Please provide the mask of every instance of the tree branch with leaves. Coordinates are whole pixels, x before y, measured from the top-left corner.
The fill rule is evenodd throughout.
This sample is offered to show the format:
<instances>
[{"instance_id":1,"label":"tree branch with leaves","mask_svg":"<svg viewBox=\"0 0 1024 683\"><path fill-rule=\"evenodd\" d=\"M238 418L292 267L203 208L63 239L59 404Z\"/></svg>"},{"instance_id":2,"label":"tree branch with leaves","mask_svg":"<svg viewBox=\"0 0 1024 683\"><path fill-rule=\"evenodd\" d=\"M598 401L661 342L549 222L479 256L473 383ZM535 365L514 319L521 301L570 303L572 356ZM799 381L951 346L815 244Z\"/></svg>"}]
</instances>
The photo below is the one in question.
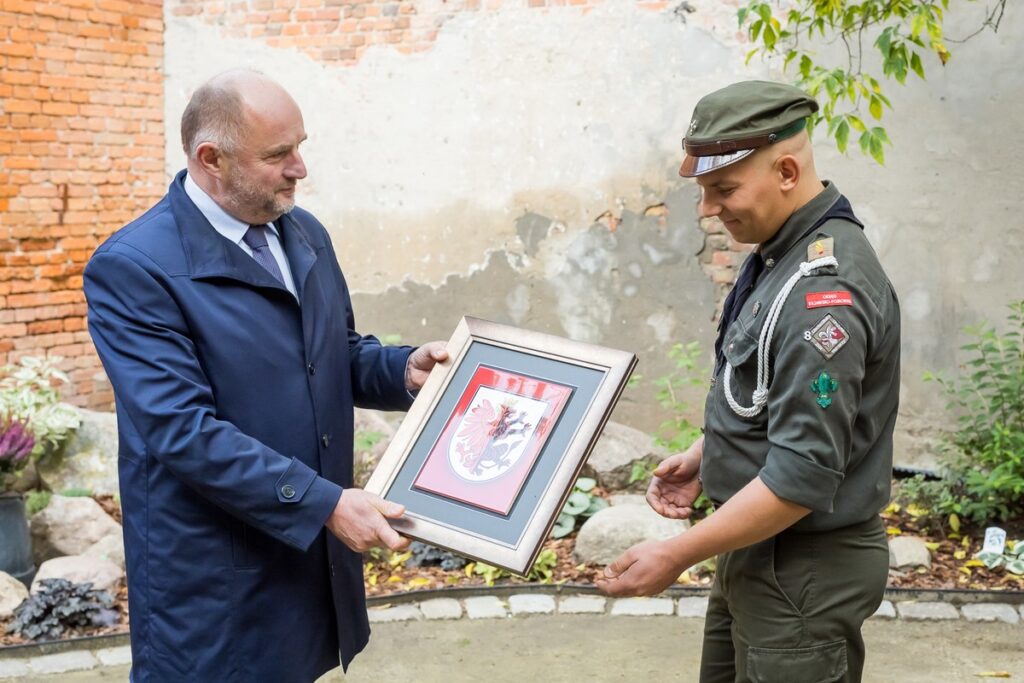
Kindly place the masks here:
<instances>
[{"instance_id":1,"label":"tree branch with leaves","mask_svg":"<svg viewBox=\"0 0 1024 683\"><path fill-rule=\"evenodd\" d=\"M944 20L951 0L791 0L773 9L771 2L752 0L738 11L739 26L745 29L753 47L747 55L747 62L759 54L762 58L783 57L783 73L792 74L795 84L823 103L821 110L808 121L808 131L823 124L839 150L845 154L852 134L857 133L860 150L884 165L884 146L892 144L881 122L886 109L892 110L891 101L883 91L882 81L894 81L903 86L911 71L924 81L926 76L923 56L933 52L943 66L952 58L947 43L963 43L986 30L998 31L1008 0L992 0L978 29L960 40L946 35ZM830 64L818 56L813 47L838 43L845 48L845 65ZM881 79L865 67L865 43L868 39L881 58ZM978 0L958 0L960 5L976 4Z\"/></svg>"}]
</instances>

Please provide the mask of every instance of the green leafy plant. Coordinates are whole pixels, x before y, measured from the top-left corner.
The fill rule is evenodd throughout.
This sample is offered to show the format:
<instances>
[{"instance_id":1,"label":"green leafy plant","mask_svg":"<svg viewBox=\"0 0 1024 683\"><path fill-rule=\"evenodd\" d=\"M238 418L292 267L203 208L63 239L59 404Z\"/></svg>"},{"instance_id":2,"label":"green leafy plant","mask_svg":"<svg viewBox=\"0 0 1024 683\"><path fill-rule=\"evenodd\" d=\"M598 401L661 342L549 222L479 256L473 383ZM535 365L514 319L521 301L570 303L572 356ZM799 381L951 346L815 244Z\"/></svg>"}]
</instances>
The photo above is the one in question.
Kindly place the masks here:
<instances>
[{"instance_id":1,"label":"green leafy plant","mask_svg":"<svg viewBox=\"0 0 1024 683\"><path fill-rule=\"evenodd\" d=\"M375 431L368 431L360 430L355 433L354 440L354 451L369 451L386 436L383 433Z\"/></svg>"},{"instance_id":2,"label":"green leafy plant","mask_svg":"<svg viewBox=\"0 0 1024 683\"><path fill-rule=\"evenodd\" d=\"M596 486L596 482L593 478L580 477L577 481L554 525L551 535L554 538L561 538L569 535L577 528L577 524L608 506L608 501L592 492Z\"/></svg>"},{"instance_id":3,"label":"green leafy plant","mask_svg":"<svg viewBox=\"0 0 1024 683\"><path fill-rule=\"evenodd\" d=\"M555 568L558 562L558 557L554 550L547 548L543 548L539 554L537 559L527 574L527 580L532 582L551 583Z\"/></svg>"},{"instance_id":4,"label":"green leafy plant","mask_svg":"<svg viewBox=\"0 0 1024 683\"><path fill-rule=\"evenodd\" d=\"M16 365L8 365L0 368L0 414L24 422L35 439L32 456L38 457L48 450L53 452L60 447L80 424L80 414L74 407L60 402L59 385L69 383L69 377L55 366L61 359L56 357L47 359L26 356Z\"/></svg>"},{"instance_id":5,"label":"green leafy plant","mask_svg":"<svg viewBox=\"0 0 1024 683\"><path fill-rule=\"evenodd\" d=\"M554 550L545 547L538 555L537 559L527 573L526 580L531 582L548 583L552 581L558 558ZM467 575L472 573L483 577L487 586L493 586L495 582L512 576L508 571L482 562L478 562L465 566Z\"/></svg>"},{"instance_id":6,"label":"green leafy plant","mask_svg":"<svg viewBox=\"0 0 1024 683\"><path fill-rule=\"evenodd\" d=\"M672 415L660 425L656 441L671 452L681 451L690 446L701 434L700 426L692 423L687 419L686 414L692 407L685 401L682 392L688 387L705 386L709 370L698 366L702 351L699 342L694 341L686 344L676 343L669 349L668 356L674 366L669 373L654 380L653 384L657 389L656 398L660 406Z\"/></svg>"},{"instance_id":7,"label":"green leafy plant","mask_svg":"<svg viewBox=\"0 0 1024 683\"><path fill-rule=\"evenodd\" d=\"M43 510L49 505L52 495L51 491L39 490L31 490L25 496L25 507L26 515L31 516Z\"/></svg>"},{"instance_id":8,"label":"green leafy plant","mask_svg":"<svg viewBox=\"0 0 1024 683\"><path fill-rule=\"evenodd\" d=\"M115 625L119 620L119 613L113 608L114 602L113 597L105 591L93 590L91 583L73 583L64 579L42 579L41 587L15 609L14 619L7 629L8 633L19 634L31 640L41 641L58 639L67 631L76 632L89 627Z\"/></svg>"},{"instance_id":9,"label":"green leafy plant","mask_svg":"<svg viewBox=\"0 0 1024 683\"><path fill-rule=\"evenodd\" d=\"M944 22L951 0L799 0L781 5L777 17L771 3L761 0L750 0L737 14L740 27L745 29L754 48L747 55L747 62L757 54L765 58L780 57L784 73L795 67L795 84L822 102L822 109L808 121L808 131L823 123L840 151L845 152L852 134L857 134L860 150L884 165L884 145L892 145L881 123L885 109L893 109L879 79L865 68L865 43L870 41L881 60L881 78L904 85L909 73L925 80L925 60L932 53L942 66L952 57L947 43L966 41L987 28L997 32L1006 7L1006 0L996 0L987 12L980 28L962 40L946 35ZM840 43L845 47L845 64L826 63L814 49L816 45ZM975 0L961 0L960 7Z\"/></svg>"},{"instance_id":10,"label":"green leafy plant","mask_svg":"<svg viewBox=\"0 0 1024 683\"><path fill-rule=\"evenodd\" d=\"M1007 571L1016 575L1024 575L1024 540L1017 541L1008 543L1003 553L999 553L992 551L985 551L978 553L977 557L981 561L990 569L995 569L1001 566Z\"/></svg>"},{"instance_id":11,"label":"green leafy plant","mask_svg":"<svg viewBox=\"0 0 1024 683\"><path fill-rule=\"evenodd\" d=\"M471 565L467 565L467 573L470 571L475 574L483 577L487 586L493 586L496 581L510 576L509 572L497 567L482 562L478 562Z\"/></svg>"},{"instance_id":12,"label":"green leafy plant","mask_svg":"<svg viewBox=\"0 0 1024 683\"><path fill-rule=\"evenodd\" d=\"M905 488L905 497L941 515L953 515L978 524L994 520L1003 521L1024 513L1024 300L1011 303L1006 333L1001 334L986 324L965 329L975 340L961 348L971 355L965 365L965 371L956 381L929 374L924 379L938 382L949 399L948 408L958 416L956 429L945 434L939 447L945 466L941 482L918 481Z\"/></svg>"}]
</instances>

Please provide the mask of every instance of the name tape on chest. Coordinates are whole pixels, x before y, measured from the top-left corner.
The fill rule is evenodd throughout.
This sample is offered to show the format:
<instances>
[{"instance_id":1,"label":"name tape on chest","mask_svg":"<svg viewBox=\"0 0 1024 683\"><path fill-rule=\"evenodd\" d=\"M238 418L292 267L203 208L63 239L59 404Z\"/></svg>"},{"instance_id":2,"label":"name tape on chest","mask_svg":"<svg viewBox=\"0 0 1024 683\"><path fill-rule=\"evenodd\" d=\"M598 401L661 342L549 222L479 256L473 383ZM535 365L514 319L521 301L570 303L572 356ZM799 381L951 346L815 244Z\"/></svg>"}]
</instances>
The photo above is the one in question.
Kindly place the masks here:
<instances>
[{"instance_id":1,"label":"name tape on chest","mask_svg":"<svg viewBox=\"0 0 1024 683\"><path fill-rule=\"evenodd\" d=\"M843 290L836 291L814 292L805 294L806 309L814 309L822 307L839 306L853 306L853 301L851 292Z\"/></svg>"}]
</instances>

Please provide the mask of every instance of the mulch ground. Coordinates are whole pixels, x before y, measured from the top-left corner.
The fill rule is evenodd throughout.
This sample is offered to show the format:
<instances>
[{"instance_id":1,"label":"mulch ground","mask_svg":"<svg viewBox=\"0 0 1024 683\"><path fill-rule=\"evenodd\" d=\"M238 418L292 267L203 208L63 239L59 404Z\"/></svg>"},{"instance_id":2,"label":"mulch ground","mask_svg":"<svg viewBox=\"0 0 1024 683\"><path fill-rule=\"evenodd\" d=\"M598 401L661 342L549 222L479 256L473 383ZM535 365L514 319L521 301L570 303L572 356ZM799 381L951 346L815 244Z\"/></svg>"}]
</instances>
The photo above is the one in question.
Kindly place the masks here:
<instances>
[{"instance_id":1,"label":"mulch ground","mask_svg":"<svg viewBox=\"0 0 1024 683\"><path fill-rule=\"evenodd\" d=\"M1006 572L1001 568L989 570L973 557L980 551L984 537L984 528L963 527L959 531L927 525L923 519L891 505L883 514L890 536L904 534L922 537L932 549L932 567L905 571L890 570L889 586L896 588L1024 591L1024 578ZM365 555L366 592L370 596L385 596L410 591L440 589L447 587L469 587L490 585L528 585L527 580L506 574L497 575L477 571L476 563L470 563L458 570L446 571L437 566L409 567L401 554L374 553ZM579 564L571 557L576 535L560 539L548 539L543 548L553 550L555 561L548 566L551 575L542 583L591 585L602 571L602 567ZM122 622L114 627L69 633L68 637L124 632L128 631L127 590L123 581L117 588L116 602ZM680 585L709 587L713 580L713 569L703 565L680 576ZM1024 539L1024 518L1001 525L1010 540ZM27 642L19 636L6 633L9 622L0 621L0 647ZM120 523L120 510L112 499L97 498L98 502Z\"/></svg>"}]
</instances>

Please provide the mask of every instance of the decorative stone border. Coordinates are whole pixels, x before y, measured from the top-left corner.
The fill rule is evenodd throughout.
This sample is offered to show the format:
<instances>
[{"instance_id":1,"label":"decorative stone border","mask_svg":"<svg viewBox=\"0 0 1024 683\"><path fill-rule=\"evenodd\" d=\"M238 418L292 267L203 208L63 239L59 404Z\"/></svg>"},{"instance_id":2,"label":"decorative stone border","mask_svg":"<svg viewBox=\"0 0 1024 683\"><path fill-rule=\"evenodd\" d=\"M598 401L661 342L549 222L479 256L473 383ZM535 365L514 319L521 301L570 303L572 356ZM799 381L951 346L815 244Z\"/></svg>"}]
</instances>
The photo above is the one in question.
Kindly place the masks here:
<instances>
[{"instance_id":1,"label":"decorative stone border","mask_svg":"<svg viewBox=\"0 0 1024 683\"><path fill-rule=\"evenodd\" d=\"M707 606L707 591L672 589L659 597L609 599L588 587L544 586L512 586L489 588L445 589L370 598L368 614L371 623L382 623L468 619L477 620L533 617L539 615L602 615L627 618L637 616L703 619ZM999 622L1016 625L1024 623L1024 603L1020 594L938 591L891 591L871 619L912 621L963 620L970 622ZM37 645L0 648L0 681L32 675L55 674L128 664L132 658L126 634L120 634Z\"/></svg>"}]
</instances>

